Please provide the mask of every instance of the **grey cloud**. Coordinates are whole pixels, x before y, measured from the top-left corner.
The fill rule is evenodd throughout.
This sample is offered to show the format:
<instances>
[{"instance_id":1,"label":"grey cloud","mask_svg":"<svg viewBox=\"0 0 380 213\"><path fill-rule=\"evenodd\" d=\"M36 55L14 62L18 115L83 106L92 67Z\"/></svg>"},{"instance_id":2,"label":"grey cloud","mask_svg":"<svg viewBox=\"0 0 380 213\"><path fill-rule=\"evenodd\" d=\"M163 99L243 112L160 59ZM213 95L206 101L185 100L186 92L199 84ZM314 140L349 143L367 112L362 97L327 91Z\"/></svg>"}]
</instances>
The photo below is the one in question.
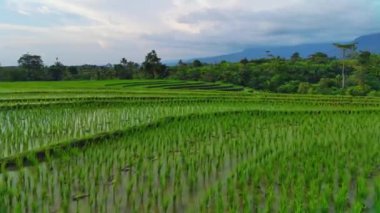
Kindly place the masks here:
<instances>
[{"instance_id":1,"label":"grey cloud","mask_svg":"<svg viewBox=\"0 0 380 213\"><path fill-rule=\"evenodd\" d=\"M354 39L355 37L363 34L375 32L380 30L380 23L377 19L377 13L374 12L372 5L361 5L347 1L345 4L335 5L329 5L313 8L292 7L282 8L275 10L265 10L253 12L249 10L241 9L222 9L212 8L200 10L177 17L177 22L192 27L198 27L204 23L208 23L207 27L202 28L198 34L177 33L173 32L159 35L155 34L142 36L144 39L153 40L157 43L165 44L168 48L172 47L177 48L188 48L197 49L202 48L210 52L217 52L222 50L231 51L235 51L241 48L264 45L283 45L316 42L329 42Z\"/></svg>"},{"instance_id":2,"label":"grey cloud","mask_svg":"<svg viewBox=\"0 0 380 213\"><path fill-rule=\"evenodd\" d=\"M14 64L18 55L27 51L43 52L49 55L59 56L63 60L67 59L67 63L108 62L116 61L121 57L127 57L132 60L141 61L147 51L155 48L163 59L174 58L199 57L232 52L253 46L270 45L281 45L320 42L328 42L349 40L364 34L380 31L380 5L377 0L293 0L285 3L279 0L238 0L224 1L220 0L184 1L164 0L160 1L142 0L138 2L130 0L116 0L111 3L107 0L86 0L80 1L68 0L64 2L44 0L6 0L12 2L15 9L22 9L29 12L46 5L50 10L55 11L54 15L42 13L38 16L34 15L36 29L23 26L0 26L8 32L0 36L4 40L11 40L17 37L24 45L8 44L7 48L0 44L0 49L9 54L0 56L0 62L9 61ZM49 23L50 28L40 28L38 21L44 18L53 21ZM55 53L58 48L62 50L62 54ZM205 6L198 2L206 2Z\"/></svg>"}]
</instances>

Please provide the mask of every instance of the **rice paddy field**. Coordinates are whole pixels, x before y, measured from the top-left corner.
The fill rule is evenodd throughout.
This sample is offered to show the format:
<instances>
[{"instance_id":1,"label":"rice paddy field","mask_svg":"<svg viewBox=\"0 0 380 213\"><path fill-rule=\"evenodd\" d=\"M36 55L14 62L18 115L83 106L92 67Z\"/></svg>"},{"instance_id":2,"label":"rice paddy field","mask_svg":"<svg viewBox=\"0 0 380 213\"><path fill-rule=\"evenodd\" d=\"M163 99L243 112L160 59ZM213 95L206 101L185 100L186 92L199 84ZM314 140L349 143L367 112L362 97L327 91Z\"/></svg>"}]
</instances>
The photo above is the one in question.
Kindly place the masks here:
<instances>
[{"instance_id":1,"label":"rice paddy field","mask_svg":"<svg viewBox=\"0 0 380 213\"><path fill-rule=\"evenodd\" d=\"M0 212L332 212L380 212L380 99L365 97L293 95L259 93L245 88L219 83L190 82L166 80L132 80L128 81L101 81L0 83Z\"/></svg>"}]
</instances>

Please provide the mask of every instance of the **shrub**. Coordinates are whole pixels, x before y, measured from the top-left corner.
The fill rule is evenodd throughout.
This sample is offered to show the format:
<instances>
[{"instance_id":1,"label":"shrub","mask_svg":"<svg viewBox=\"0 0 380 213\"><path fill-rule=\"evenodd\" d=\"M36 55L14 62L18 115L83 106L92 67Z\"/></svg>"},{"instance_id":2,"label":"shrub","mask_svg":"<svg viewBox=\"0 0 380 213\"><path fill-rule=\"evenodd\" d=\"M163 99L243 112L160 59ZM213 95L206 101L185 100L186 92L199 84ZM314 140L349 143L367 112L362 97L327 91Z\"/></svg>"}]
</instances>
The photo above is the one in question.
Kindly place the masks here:
<instances>
[{"instance_id":1,"label":"shrub","mask_svg":"<svg viewBox=\"0 0 380 213\"><path fill-rule=\"evenodd\" d=\"M306 82L301 82L298 87L298 91L297 92L302 94L306 94L309 93L309 92L312 87L312 85L310 83Z\"/></svg>"},{"instance_id":2,"label":"shrub","mask_svg":"<svg viewBox=\"0 0 380 213\"><path fill-rule=\"evenodd\" d=\"M380 97L380 92L373 90L371 91L367 94L367 95L371 97Z\"/></svg>"},{"instance_id":3,"label":"shrub","mask_svg":"<svg viewBox=\"0 0 380 213\"><path fill-rule=\"evenodd\" d=\"M347 91L347 94L354 96L366 96L371 90L369 86L367 85L359 85L357 86L349 87Z\"/></svg>"},{"instance_id":4,"label":"shrub","mask_svg":"<svg viewBox=\"0 0 380 213\"><path fill-rule=\"evenodd\" d=\"M300 82L298 81L291 81L287 83L282 85L281 86L277 88L277 91L281 93L296 93L298 90Z\"/></svg>"}]
</instances>

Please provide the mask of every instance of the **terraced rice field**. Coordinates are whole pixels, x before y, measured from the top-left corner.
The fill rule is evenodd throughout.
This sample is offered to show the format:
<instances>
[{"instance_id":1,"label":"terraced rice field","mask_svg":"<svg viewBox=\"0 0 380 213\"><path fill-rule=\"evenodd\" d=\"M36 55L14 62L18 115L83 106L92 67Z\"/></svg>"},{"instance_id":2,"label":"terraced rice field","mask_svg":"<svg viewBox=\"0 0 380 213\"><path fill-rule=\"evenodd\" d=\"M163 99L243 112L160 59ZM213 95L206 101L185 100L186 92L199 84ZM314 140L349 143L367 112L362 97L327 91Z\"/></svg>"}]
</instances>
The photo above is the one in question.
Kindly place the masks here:
<instances>
[{"instance_id":1,"label":"terraced rice field","mask_svg":"<svg viewBox=\"0 0 380 213\"><path fill-rule=\"evenodd\" d=\"M111 81L43 83L5 83L0 85L0 212L380 212L380 99L331 96L309 96L256 93L247 89L219 83L186 82L178 81Z\"/></svg>"}]
</instances>

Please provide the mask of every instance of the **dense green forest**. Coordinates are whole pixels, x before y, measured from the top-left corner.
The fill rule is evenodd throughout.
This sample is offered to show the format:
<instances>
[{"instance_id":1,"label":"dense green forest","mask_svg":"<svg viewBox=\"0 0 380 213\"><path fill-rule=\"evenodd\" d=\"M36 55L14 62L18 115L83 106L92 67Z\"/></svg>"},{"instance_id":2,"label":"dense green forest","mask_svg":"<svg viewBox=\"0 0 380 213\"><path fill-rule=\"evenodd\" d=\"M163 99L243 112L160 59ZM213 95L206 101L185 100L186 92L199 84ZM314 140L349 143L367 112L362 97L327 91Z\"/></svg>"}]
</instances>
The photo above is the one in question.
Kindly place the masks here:
<instances>
[{"instance_id":1,"label":"dense green forest","mask_svg":"<svg viewBox=\"0 0 380 213\"><path fill-rule=\"evenodd\" d=\"M45 66L41 57L37 55L24 54L18 61L19 67L0 67L0 81L50 81L73 80L95 80L118 79L157 79L164 78L184 80L197 80L211 82L219 81L243 86L257 90L271 92L313 94L343 94L359 96L380 96L380 55L376 55L369 52L363 52L352 54L344 59L332 58L321 52L317 52L307 58L303 58L296 52L289 60L271 55L265 58L252 60L243 59L238 63L223 62L215 64L203 64L199 60L195 60L191 63L178 62L176 66L167 66L162 63L156 52L152 51L145 56L145 61L141 64L122 59L119 64L100 66L93 65L71 66L66 66L57 60L53 66Z\"/></svg>"}]
</instances>

